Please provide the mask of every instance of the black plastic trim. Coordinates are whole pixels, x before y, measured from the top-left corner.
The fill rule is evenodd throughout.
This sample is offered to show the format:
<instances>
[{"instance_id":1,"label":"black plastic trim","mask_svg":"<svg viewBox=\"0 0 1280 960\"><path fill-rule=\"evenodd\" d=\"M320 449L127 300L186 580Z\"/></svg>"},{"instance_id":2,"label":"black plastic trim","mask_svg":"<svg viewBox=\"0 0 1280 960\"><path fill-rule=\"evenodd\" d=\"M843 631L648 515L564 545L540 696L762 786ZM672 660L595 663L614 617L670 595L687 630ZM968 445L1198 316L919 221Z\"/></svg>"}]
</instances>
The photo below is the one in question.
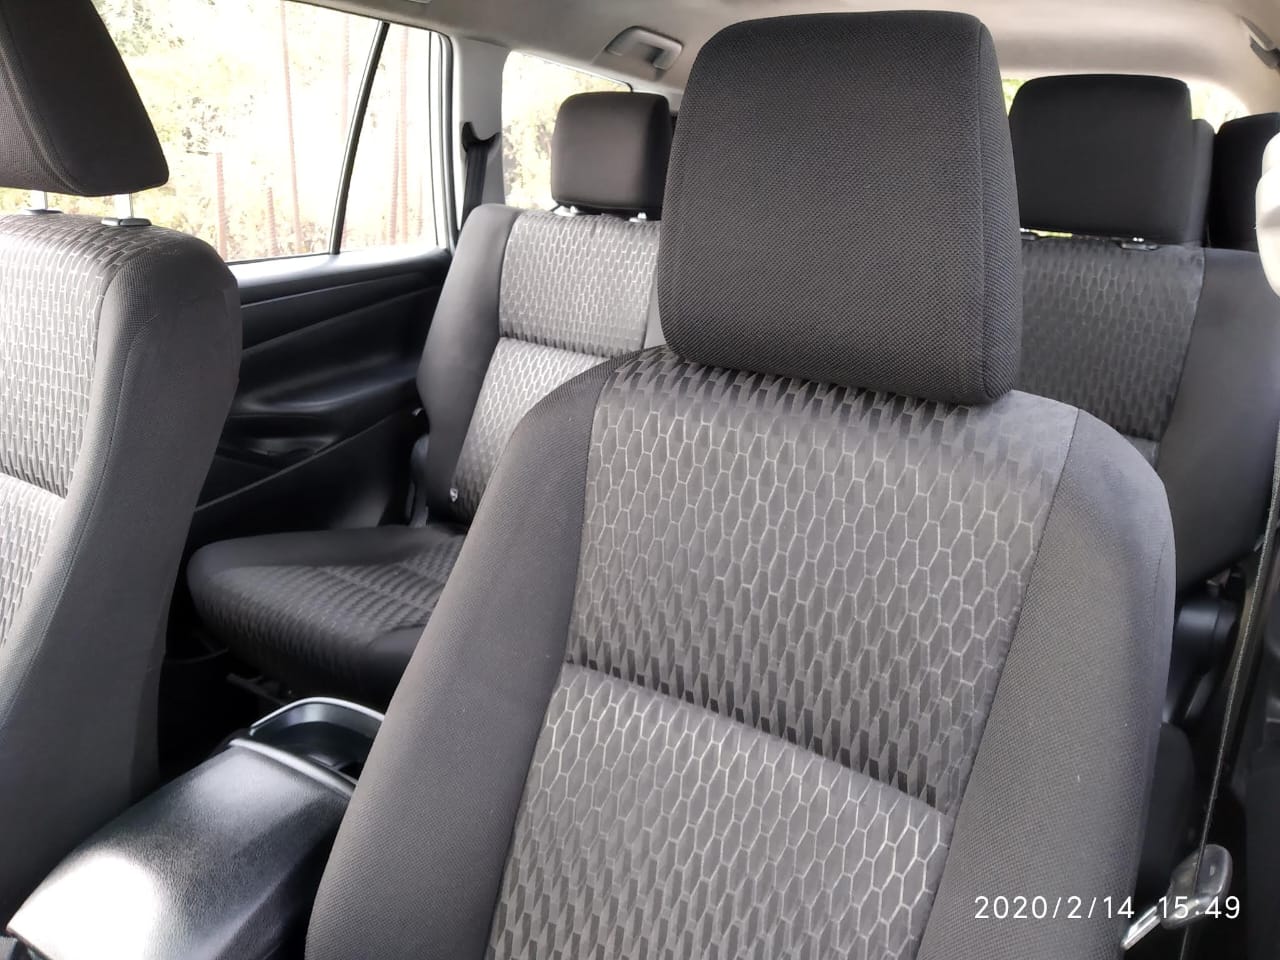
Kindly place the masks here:
<instances>
[{"instance_id":1,"label":"black plastic trim","mask_svg":"<svg viewBox=\"0 0 1280 960\"><path fill-rule=\"evenodd\" d=\"M368 57L358 94L346 144L331 229L329 253L336 256L341 252L349 192L362 131L378 65L389 29L388 21L383 20L378 23Z\"/></svg>"}]
</instances>

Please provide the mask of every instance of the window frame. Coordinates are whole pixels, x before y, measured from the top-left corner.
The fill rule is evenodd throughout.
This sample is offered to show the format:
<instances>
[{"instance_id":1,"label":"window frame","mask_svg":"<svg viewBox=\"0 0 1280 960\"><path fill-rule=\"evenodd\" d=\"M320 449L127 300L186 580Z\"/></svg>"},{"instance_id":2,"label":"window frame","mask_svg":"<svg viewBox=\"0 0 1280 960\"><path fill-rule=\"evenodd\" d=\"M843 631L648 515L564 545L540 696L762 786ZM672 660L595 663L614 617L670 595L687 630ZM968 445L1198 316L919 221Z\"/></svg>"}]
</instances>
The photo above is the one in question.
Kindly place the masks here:
<instances>
[{"instance_id":1,"label":"window frame","mask_svg":"<svg viewBox=\"0 0 1280 960\"><path fill-rule=\"evenodd\" d=\"M435 248L454 249L459 231L454 204L454 174L452 162L452 120L453 46L451 38L443 32L409 24L355 14L347 14L360 19L374 20L376 27L353 109L339 175L328 252L302 256L337 256L341 254L350 191L361 137L378 70L392 27L425 32L434 48L432 84L433 95L427 98L429 114L439 118L439 123L432 125L430 153L431 177L439 188L432 213L437 241ZM392 250L412 244L391 244L382 249Z\"/></svg>"}]
</instances>

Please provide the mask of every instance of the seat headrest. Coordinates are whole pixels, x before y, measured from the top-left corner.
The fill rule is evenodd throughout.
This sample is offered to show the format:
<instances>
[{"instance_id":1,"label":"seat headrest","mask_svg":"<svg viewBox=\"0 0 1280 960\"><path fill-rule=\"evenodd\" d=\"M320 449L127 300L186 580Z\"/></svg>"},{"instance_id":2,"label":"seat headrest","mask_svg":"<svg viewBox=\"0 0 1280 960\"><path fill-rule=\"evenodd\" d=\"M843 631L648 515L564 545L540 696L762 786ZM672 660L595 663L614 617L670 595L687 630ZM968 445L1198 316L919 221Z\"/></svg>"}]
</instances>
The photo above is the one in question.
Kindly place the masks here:
<instances>
[{"instance_id":1,"label":"seat headrest","mask_svg":"<svg viewBox=\"0 0 1280 960\"><path fill-rule=\"evenodd\" d=\"M668 100L656 94L624 92L593 92L569 96L560 107L553 134L551 153L551 188L554 201L586 211L631 215L642 213L653 219L661 214L672 136L672 124Z\"/></svg>"},{"instance_id":2,"label":"seat headrest","mask_svg":"<svg viewBox=\"0 0 1280 960\"><path fill-rule=\"evenodd\" d=\"M1262 169L1263 154L1269 142L1280 132L1280 113L1266 113L1232 120L1221 125L1215 140L1212 183L1210 192L1209 237L1212 246L1257 251L1255 194Z\"/></svg>"},{"instance_id":3,"label":"seat headrest","mask_svg":"<svg viewBox=\"0 0 1280 960\"><path fill-rule=\"evenodd\" d=\"M677 353L701 363L950 402L989 402L1011 389L1018 367L1021 320L1020 246L1009 136L996 57L988 30L971 16L948 13L894 12L797 16L740 23L723 30L705 45L692 68L675 137L658 265L658 301L668 343Z\"/></svg>"},{"instance_id":4,"label":"seat headrest","mask_svg":"<svg viewBox=\"0 0 1280 960\"><path fill-rule=\"evenodd\" d=\"M1183 230L1189 241L1200 243L1205 240L1210 189L1212 176L1215 133L1211 124L1202 119L1194 119L1194 172L1193 189L1187 224Z\"/></svg>"},{"instance_id":5,"label":"seat headrest","mask_svg":"<svg viewBox=\"0 0 1280 960\"><path fill-rule=\"evenodd\" d=\"M158 139L127 70L91 0L0 0L0 186L85 196L133 193L165 183L169 171Z\"/></svg>"},{"instance_id":6,"label":"seat headrest","mask_svg":"<svg viewBox=\"0 0 1280 960\"><path fill-rule=\"evenodd\" d=\"M1075 75L1036 78L1025 83L1016 94L1009 114L1023 227L1116 238L1141 238L1153 243L1184 243L1201 239L1203 222L1194 215L1197 169L1197 132L1192 120L1189 90L1182 81L1158 77L1109 75Z\"/></svg>"}]
</instances>

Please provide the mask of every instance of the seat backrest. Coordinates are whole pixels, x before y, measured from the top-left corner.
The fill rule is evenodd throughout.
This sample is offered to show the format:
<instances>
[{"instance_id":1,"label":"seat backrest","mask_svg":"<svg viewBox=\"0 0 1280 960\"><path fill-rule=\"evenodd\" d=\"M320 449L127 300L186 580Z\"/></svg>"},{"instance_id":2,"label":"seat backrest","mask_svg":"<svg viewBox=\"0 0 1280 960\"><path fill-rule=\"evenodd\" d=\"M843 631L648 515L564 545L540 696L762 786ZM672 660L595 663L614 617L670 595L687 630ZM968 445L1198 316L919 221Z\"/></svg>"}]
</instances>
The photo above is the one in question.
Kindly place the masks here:
<instances>
[{"instance_id":1,"label":"seat backrest","mask_svg":"<svg viewBox=\"0 0 1280 960\"><path fill-rule=\"evenodd\" d=\"M1184 588L1216 574L1252 550L1265 512L1277 420L1280 416L1280 302L1270 290L1255 254L1203 249L1203 149L1185 84L1167 78L1087 75L1038 78L1023 85L1013 101L1010 118L1023 228L1071 235L1024 235L1024 327L1021 388L1082 407L1123 433L1156 467L1167 488L1178 542L1178 582Z\"/></svg>"},{"instance_id":2,"label":"seat backrest","mask_svg":"<svg viewBox=\"0 0 1280 960\"><path fill-rule=\"evenodd\" d=\"M154 774L155 692L169 600L192 511L234 389L240 346L239 305L234 279L210 247L192 238L137 222L35 212L0 217L0 765L7 785L0 797L0 915L6 917L33 885L80 839L132 801ZM39 4L5 0L0 3L0 140L0 183L11 187L91 195L134 192L164 182L168 173L158 141L120 58L89 0L62 0Z\"/></svg>"},{"instance_id":3,"label":"seat backrest","mask_svg":"<svg viewBox=\"0 0 1280 960\"><path fill-rule=\"evenodd\" d=\"M1262 159L1266 146L1280 131L1280 113L1273 112L1238 118L1221 124L1215 139L1213 169L1208 217L1208 235L1210 244L1215 247L1254 251L1258 250L1256 226L1255 193L1262 170Z\"/></svg>"},{"instance_id":4,"label":"seat backrest","mask_svg":"<svg viewBox=\"0 0 1280 960\"><path fill-rule=\"evenodd\" d=\"M985 957L1106 956L1117 948L1117 923L1099 916L997 924L974 919L975 895L1008 889L1127 896L1133 877L1167 660L1172 610L1172 531L1159 479L1133 448L1097 419L1055 401L1010 391L1018 366L1020 265L1012 164L998 67L988 32L972 17L936 12L786 17L734 25L707 42L690 72L671 163L657 281L667 345L593 369L536 406L512 439L457 565L389 711L335 845L312 916L308 957L584 956Z\"/></svg>"},{"instance_id":5,"label":"seat backrest","mask_svg":"<svg viewBox=\"0 0 1280 960\"><path fill-rule=\"evenodd\" d=\"M567 99L558 113L551 150L553 199L576 212L566 215L490 205L476 209L468 219L428 336L419 373L419 389L432 431L425 474L427 502L433 515L468 521L473 517L499 457L520 418L555 387L592 366L661 339L652 294L664 186L671 140L669 103L657 94L583 93Z\"/></svg>"}]
</instances>

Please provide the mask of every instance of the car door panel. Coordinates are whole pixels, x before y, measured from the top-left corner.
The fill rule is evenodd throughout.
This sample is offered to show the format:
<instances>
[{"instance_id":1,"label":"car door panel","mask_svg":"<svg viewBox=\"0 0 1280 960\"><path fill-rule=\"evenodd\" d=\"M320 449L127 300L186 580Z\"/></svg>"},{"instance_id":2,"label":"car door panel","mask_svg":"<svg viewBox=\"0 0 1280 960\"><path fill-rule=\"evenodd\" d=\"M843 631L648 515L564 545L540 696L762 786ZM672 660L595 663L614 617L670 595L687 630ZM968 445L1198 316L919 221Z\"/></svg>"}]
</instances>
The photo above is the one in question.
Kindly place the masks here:
<instances>
[{"instance_id":1,"label":"car door panel","mask_svg":"<svg viewBox=\"0 0 1280 960\"><path fill-rule=\"evenodd\" d=\"M423 252L361 253L236 265L244 313L245 343L239 384L193 526L190 548L222 537L280 530L375 523L401 506L409 450L420 429L415 375L420 354L451 256L444 249Z\"/></svg>"}]
</instances>

